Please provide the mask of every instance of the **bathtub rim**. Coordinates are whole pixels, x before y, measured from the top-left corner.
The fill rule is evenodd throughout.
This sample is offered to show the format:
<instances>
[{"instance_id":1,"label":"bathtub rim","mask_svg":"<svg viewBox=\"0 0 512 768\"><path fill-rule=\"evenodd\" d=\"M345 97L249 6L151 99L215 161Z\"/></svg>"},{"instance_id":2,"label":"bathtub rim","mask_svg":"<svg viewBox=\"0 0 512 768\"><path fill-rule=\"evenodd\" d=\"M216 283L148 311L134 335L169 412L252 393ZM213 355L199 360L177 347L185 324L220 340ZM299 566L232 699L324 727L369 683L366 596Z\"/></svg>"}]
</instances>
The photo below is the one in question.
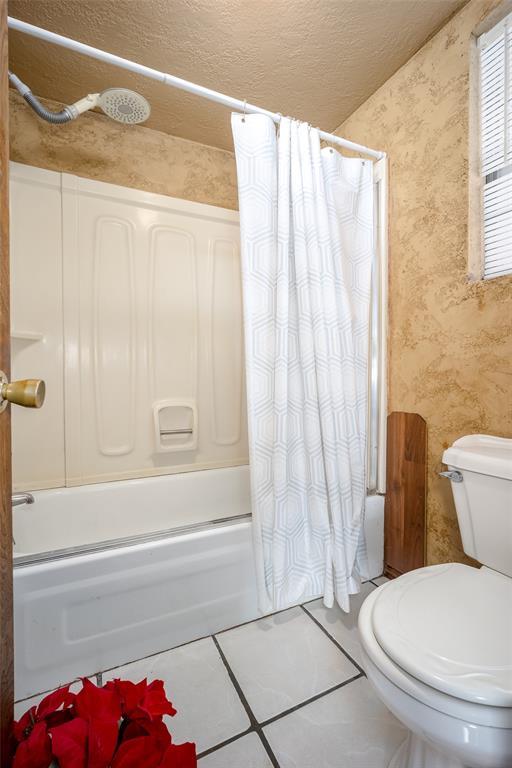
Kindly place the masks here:
<instances>
[{"instance_id":1,"label":"bathtub rim","mask_svg":"<svg viewBox=\"0 0 512 768\"><path fill-rule=\"evenodd\" d=\"M120 549L173 538L195 533L200 533L213 529L252 521L252 513L243 513L243 514L179 526L172 528L143 533L132 536L122 537L75 546L52 551L14 555L13 567L16 569L81 556L94 554L115 549Z\"/></svg>"},{"instance_id":2,"label":"bathtub rim","mask_svg":"<svg viewBox=\"0 0 512 768\"><path fill-rule=\"evenodd\" d=\"M92 542L82 545L25 554L14 554L13 563L14 570L90 556L99 556L105 552L113 552L167 541L189 535L198 535L219 530L227 526L252 525L253 517L252 512L245 513L163 529L159 529L124 537L119 537ZM372 545L368 550L368 573L382 573L383 567L384 533L384 498L382 494L368 493L365 500L365 519L364 528L367 545ZM373 509L377 502L380 509ZM376 576L369 575L370 580Z\"/></svg>"}]
</instances>

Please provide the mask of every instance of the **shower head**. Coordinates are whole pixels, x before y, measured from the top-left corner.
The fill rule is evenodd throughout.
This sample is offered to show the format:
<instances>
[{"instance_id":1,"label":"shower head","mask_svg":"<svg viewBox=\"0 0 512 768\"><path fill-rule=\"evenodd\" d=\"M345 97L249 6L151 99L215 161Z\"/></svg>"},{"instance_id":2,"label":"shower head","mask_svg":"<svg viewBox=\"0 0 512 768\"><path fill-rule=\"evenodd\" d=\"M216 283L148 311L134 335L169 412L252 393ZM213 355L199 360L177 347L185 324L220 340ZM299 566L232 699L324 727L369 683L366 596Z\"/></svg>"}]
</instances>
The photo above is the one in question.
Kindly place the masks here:
<instances>
[{"instance_id":1,"label":"shower head","mask_svg":"<svg viewBox=\"0 0 512 768\"><path fill-rule=\"evenodd\" d=\"M98 93L89 94L73 104L66 106L58 112L54 112L46 108L32 92L28 86L24 83L13 73L9 71L8 75L10 83L15 87L38 116L51 124L64 124L76 119L82 114L94 108L99 106L106 115L112 119L125 124L135 124L144 122L148 119L151 109L147 100L136 92L123 88L111 88Z\"/></svg>"},{"instance_id":2,"label":"shower head","mask_svg":"<svg viewBox=\"0 0 512 768\"><path fill-rule=\"evenodd\" d=\"M100 93L97 100L97 104L108 117L119 122L127 124L133 124L145 122L148 118L151 110L150 105L146 99L141 95L131 90L123 88L109 88Z\"/></svg>"}]
</instances>

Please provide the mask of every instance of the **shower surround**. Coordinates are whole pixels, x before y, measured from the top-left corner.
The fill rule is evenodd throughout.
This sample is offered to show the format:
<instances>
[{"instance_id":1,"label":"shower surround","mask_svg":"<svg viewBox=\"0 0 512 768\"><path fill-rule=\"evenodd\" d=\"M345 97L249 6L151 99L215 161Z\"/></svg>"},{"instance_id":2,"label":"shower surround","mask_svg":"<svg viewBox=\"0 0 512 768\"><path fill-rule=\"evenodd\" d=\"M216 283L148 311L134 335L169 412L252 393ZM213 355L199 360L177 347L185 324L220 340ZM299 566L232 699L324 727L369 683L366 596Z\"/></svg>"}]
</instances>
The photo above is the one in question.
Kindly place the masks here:
<instances>
[{"instance_id":1,"label":"shower surround","mask_svg":"<svg viewBox=\"0 0 512 768\"><path fill-rule=\"evenodd\" d=\"M12 339L12 376L23 379L35 370L46 380L48 395L44 408L33 413L19 408L13 415L13 481L15 490L30 490L246 464L248 460L244 384L238 214L232 211L11 163ZM33 226L25 227L28 215Z\"/></svg>"}]
</instances>

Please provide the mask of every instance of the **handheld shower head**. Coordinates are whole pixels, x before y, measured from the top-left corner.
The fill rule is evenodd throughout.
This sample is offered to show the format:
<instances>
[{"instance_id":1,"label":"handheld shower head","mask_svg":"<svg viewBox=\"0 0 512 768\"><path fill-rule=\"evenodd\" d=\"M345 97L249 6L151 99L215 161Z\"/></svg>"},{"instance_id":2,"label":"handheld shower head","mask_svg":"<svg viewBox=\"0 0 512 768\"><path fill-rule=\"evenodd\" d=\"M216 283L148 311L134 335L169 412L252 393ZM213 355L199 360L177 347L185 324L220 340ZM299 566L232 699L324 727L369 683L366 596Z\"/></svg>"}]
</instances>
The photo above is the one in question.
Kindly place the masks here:
<instances>
[{"instance_id":1,"label":"handheld shower head","mask_svg":"<svg viewBox=\"0 0 512 768\"><path fill-rule=\"evenodd\" d=\"M125 124L134 124L141 123L147 120L151 111L148 101L138 93L124 88L110 88L99 93L89 94L73 104L66 106L58 112L53 112L45 107L31 91L29 87L24 83L13 73L9 71L9 80L39 117L50 123L59 124L70 122L89 110L99 106L106 115L112 119Z\"/></svg>"},{"instance_id":2,"label":"handheld shower head","mask_svg":"<svg viewBox=\"0 0 512 768\"><path fill-rule=\"evenodd\" d=\"M119 122L127 124L133 124L145 122L149 117L151 110L150 105L146 99L141 95L128 89L122 88L111 88L105 90L99 94L97 104L108 117Z\"/></svg>"}]
</instances>

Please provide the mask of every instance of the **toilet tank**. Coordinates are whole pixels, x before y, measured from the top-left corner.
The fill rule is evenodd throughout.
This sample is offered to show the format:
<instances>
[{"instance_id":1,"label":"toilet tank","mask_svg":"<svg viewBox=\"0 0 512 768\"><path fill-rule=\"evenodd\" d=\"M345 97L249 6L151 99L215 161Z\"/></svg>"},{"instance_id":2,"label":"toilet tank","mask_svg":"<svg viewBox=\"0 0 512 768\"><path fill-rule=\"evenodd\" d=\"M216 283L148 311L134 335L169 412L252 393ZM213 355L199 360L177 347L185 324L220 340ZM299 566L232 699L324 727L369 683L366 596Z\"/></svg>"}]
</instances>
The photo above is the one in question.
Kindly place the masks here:
<instances>
[{"instance_id":1,"label":"toilet tank","mask_svg":"<svg viewBox=\"0 0 512 768\"><path fill-rule=\"evenodd\" d=\"M457 513L464 551L484 565L512 577L512 439L483 435L469 435L461 438L443 453L443 461L455 474L450 480Z\"/></svg>"}]
</instances>

